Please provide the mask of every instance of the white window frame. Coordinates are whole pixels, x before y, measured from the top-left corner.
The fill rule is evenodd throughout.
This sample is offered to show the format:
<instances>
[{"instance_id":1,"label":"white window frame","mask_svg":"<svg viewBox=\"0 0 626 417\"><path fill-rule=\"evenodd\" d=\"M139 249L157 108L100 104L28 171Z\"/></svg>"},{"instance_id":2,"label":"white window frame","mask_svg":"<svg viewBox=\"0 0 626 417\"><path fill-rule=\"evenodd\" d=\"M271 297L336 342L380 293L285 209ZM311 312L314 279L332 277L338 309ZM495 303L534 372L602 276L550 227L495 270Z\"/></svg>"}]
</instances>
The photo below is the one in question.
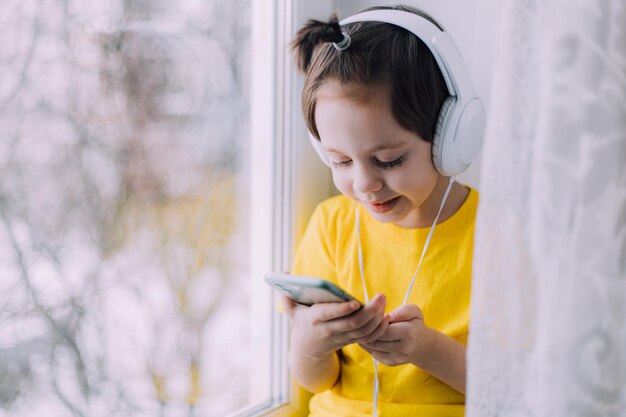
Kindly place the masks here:
<instances>
[{"instance_id":1,"label":"white window frame","mask_svg":"<svg viewBox=\"0 0 626 417\"><path fill-rule=\"evenodd\" d=\"M325 19L335 10L345 17L366 7L386 2L367 0L253 0L251 132L252 144L252 182L251 202L252 248L253 303L251 322L263 332L271 328L271 349L263 354L271 359L271 370L265 381L271 381L271 400L261 406L253 406L235 416L267 416L278 417L307 415L309 394L290 378L286 362L289 339L289 322L275 309L279 301L262 279L267 271L290 270L294 249L303 233L314 207L325 198L336 193L329 171L319 160L309 144L300 104L303 77L297 71L290 50L290 42L298 29L310 18ZM405 0L404 4L430 9L434 7L449 25L448 29L461 38L460 46L471 58L474 43L482 45L494 33L479 29L496 17L498 0L490 0L483 6L475 0L464 6L468 13L458 13L458 5L451 0L436 5L423 0ZM469 61L468 66L476 80L476 86L488 106L488 77L484 71L493 57L490 43L478 60ZM477 187L479 180L479 162L460 177L465 183ZM473 25L461 24L454 19L461 19L475 8ZM264 178L273 178L270 182L254 182ZM268 305L272 306L271 312L266 311ZM272 236L271 242L266 241L268 236ZM486 17L479 17L487 11Z\"/></svg>"},{"instance_id":2,"label":"white window frame","mask_svg":"<svg viewBox=\"0 0 626 417\"><path fill-rule=\"evenodd\" d=\"M251 339L255 348L268 344L254 342L268 337L266 329L271 329L271 344L253 356L271 362L270 375L254 375L255 381L270 383L270 401L260 401L230 416L271 416L276 417L305 415L309 395L290 378L286 363L289 339L289 321L277 311L278 300L275 293L262 280L267 271L289 270L292 264L294 247L305 229L309 217L317 202L334 192L330 175L308 144L306 130L300 109L300 92L303 79L297 72L288 46L298 27L309 17L326 17L331 10L332 1L311 2L284 0L252 0L252 23L251 126L251 202L250 206L251 242ZM252 387L251 398L262 399Z\"/></svg>"}]
</instances>

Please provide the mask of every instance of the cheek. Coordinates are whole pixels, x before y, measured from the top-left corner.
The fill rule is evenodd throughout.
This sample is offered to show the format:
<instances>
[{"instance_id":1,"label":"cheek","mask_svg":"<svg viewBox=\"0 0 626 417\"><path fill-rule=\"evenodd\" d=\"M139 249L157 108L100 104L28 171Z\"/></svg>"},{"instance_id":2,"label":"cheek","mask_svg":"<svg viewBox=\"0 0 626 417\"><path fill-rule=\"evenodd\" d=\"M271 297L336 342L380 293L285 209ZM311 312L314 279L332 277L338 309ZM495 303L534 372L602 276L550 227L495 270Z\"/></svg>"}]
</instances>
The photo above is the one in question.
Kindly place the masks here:
<instances>
[{"instance_id":1,"label":"cheek","mask_svg":"<svg viewBox=\"0 0 626 417\"><path fill-rule=\"evenodd\" d=\"M437 183L439 176L434 167L422 165L410 173L410 175L405 175L401 180L403 188L413 191L420 194L425 193L430 193Z\"/></svg>"},{"instance_id":2,"label":"cheek","mask_svg":"<svg viewBox=\"0 0 626 417\"><path fill-rule=\"evenodd\" d=\"M388 184L394 188L399 192L410 193L416 193L421 194L425 192L430 192L437 182L439 176L430 159L422 158L409 164L400 171L394 171L388 178Z\"/></svg>"},{"instance_id":3,"label":"cheek","mask_svg":"<svg viewBox=\"0 0 626 417\"><path fill-rule=\"evenodd\" d=\"M350 196L352 193L352 180L346 172L339 170L334 169L332 172L332 176L335 186L342 194Z\"/></svg>"}]
</instances>

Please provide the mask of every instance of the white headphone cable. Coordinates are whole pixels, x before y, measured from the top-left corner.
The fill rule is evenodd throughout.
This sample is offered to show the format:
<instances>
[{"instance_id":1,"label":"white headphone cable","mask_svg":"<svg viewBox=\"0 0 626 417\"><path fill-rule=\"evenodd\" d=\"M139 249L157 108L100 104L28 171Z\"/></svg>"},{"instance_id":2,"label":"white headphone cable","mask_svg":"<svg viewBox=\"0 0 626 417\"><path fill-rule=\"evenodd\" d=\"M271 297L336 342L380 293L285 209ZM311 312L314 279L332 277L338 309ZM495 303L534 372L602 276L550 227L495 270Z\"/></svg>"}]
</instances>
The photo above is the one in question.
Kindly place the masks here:
<instances>
[{"instance_id":1,"label":"white headphone cable","mask_svg":"<svg viewBox=\"0 0 626 417\"><path fill-rule=\"evenodd\" d=\"M455 181L455 175L449 178L449 183L447 187L443 197L437 214L432 224L428 235L423 248L419 262L411 280L407 291L403 300L402 305L406 304L409 296L411 292L418 272L420 268L425 255L427 249L429 245L439 218L452 186Z\"/></svg>"},{"instance_id":2,"label":"white headphone cable","mask_svg":"<svg viewBox=\"0 0 626 417\"><path fill-rule=\"evenodd\" d=\"M452 186L455 181L455 176L451 176L447 187L442 198L439 209L428 234L416 269L411 280L403 301L401 305L405 305L412 290L414 283L435 229L437 223ZM357 237L357 249L359 268L364 294L365 302L369 303L369 297L364 276L364 269L360 233L360 220L358 207L355 203L355 218ZM377 405L379 392L378 361L373 357L374 371L373 403L372 416L378 416Z\"/></svg>"}]
</instances>

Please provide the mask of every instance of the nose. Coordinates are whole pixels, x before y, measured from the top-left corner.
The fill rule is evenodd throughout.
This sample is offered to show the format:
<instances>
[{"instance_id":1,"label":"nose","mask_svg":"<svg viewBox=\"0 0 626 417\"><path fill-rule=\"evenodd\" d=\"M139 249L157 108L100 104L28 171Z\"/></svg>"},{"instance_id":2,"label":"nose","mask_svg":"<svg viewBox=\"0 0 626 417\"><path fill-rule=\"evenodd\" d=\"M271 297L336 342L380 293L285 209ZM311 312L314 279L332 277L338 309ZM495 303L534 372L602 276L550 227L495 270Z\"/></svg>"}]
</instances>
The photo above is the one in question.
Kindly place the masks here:
<instances>
[{"instance_id":1,"label":"nose","mask_svg":"<svg viewBox=\"0 0 626 417\"><path fill-rule=\"evenodd\" d=\"M356 193L365 194L380 191L384 184L377 171L373 169L368 169L368 167L361 166L356 169L355 175L353 181L353 189Z\"/></svg>"}]
</instances>

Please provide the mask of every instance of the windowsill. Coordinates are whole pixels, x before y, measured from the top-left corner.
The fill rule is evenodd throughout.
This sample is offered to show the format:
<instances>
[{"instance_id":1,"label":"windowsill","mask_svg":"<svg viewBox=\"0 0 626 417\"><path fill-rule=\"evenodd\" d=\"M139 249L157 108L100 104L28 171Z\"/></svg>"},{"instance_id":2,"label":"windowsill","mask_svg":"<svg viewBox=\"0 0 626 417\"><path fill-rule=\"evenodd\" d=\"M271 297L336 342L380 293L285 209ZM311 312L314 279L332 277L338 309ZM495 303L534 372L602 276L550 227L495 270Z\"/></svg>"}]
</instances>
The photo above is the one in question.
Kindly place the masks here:
<instances>
[{"instance_id":1,"label":"windowsill","mask_svg":"<svg viewBox=\"0 0 626 417\"><path fill-rule=\"evenodd\" d=\"M259 417L302 417L306 415L302 410L298 410L298 408L290 404L289 405L285 405L271 411L265 414L260 414Z\"/></svg>"},{"instance_id":2,"label":"windowsill","mask_svg":"<svg viewBox=\"0 0 626 417\"><path fill-rule=\"evenodd\" d=\"M292 387L290 399L290 402L265 413L259 414L258 417L304 417L308 416L308 404L312 394L300 386L295 382L292 381Z\"/></svg>"}]
</instances>

